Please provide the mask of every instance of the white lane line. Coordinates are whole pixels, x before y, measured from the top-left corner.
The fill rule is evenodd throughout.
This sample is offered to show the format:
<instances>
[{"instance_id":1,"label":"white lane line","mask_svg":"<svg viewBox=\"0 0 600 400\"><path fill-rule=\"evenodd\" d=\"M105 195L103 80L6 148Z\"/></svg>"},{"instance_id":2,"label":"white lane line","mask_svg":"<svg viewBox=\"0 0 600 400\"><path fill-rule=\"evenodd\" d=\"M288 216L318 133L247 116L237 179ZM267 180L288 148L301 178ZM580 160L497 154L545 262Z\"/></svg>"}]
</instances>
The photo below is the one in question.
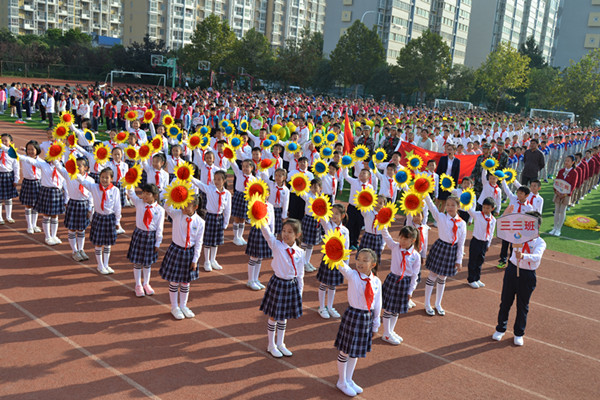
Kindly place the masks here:
<instances>
[{"instance_id":1,"label":"white lane line","mask_svg":"<svg viewBox=\"0 0 600 400\"><path fill-rule=\"evenodd\" d=\"M0 297L39 325L48 330L57 337L64 341L72 347L79 351L92 360L145 395L151 399L160 400L160 397L156 396L149 390L128 376L121 372L74 341L47 323L30 312L18 303L1 293L0 292Z\"/></svg>"},{"instance_id":2,"label":"white lane line","mask_svg":"<svg viewBox=\"0 0 600 400\"><path fill-rule=\"evenodd\" d=\"M562 236L558 237L561 239L565 239L582 243L586 244L600 247L600 244L590 242L572 238L560 235ZM541 232L540 235L550 236L554 236L548 233L544 232Z\"/></svg>"}]
</instances>

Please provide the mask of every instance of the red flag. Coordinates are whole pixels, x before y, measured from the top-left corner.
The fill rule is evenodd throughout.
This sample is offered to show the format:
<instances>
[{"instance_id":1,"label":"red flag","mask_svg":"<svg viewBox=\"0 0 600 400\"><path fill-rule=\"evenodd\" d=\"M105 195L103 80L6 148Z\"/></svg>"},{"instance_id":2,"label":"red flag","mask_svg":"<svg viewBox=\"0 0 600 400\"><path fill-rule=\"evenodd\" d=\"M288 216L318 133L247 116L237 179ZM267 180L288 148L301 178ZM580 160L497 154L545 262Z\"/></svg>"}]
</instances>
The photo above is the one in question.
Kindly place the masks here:
<instances>
[{"instance_id":1,"label":"red flag","mask_svg":"<svg viewBox=\"0 0 600 400\"><path fill-rule=\"evenodd\" d=\"M344 155L353 153L352 152L354 147L354 139L352 131L349 120L347 110L345 115L344 132L344 147L343 151Z\"/></svg>"},{"instance_id":2,"label":"red flag","mask_svg":"<svg viewBox=\"0 0 600 400\"><path fill-rule=\"evenodd\" d=\"M433 152L403 141L398 151L402 154L401 164L407 166L407 158L413 155L418 155L423 161L423 165L422 170L425 170L427 161L433 159L438 163L440 158L445 154L443 153ZM461 181L463 177L470 176L474 168L479 155L456 155L456 158L460 160L460 173L459 178Z\"/></svg>"}]
</instances>

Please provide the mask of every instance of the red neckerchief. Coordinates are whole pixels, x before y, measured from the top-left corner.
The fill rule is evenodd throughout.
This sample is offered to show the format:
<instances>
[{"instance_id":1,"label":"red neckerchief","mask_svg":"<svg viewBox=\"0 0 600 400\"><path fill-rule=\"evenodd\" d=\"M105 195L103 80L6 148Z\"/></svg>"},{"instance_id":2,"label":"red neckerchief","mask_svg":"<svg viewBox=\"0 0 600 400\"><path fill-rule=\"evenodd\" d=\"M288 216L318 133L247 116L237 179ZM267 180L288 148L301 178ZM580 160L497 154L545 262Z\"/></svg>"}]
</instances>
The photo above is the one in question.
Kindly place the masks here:
<instances>
[{"instance_id":1,"label":"red neckerchief","mask_svg":"<svg viewBox=\"0 0 600 400\"><path fill-rule=\"evenodd\" d=\"M222 203L222 197L225 193L225 191L221 192L220 193L217 189L217 194L219 195L218 206L218 213L221 209Z\"/></svg>"},{"instance_id":2,"label":"red neckerchief","mask_svg":"<svg viewBox=\"0 0 600 400\"><path fill-rule=\"evenodd\" d=\"M410 255L410 253L409 251L401 250L402 259L400 265L402 269L402 272L400 278L396 281L398 282L403 279L404 273L405 275L406 265L406 256Z\"/></svg>"},{"instance_id":3,"label":"red neckerchief","mask_svg":"<svg viewBox=\"0 0 600 400\"><path fill-rule=\"evenodd\" d=\"M482 210L481 213L481 214L483 218L487 221L486 234L486 240L488 240L488 236L490 235L490 226L491 218L486 217Z\"/></svg>"},{"instance_id":4,"label":"red neckerchief","mask_svg":"<svg viewBox=\"0 0 600 400\"><path fill-rule=\"evenodd\" d=\"M153 205L147 205L146 208L143 218L143 222L147 229L149 230L149 227L152 222L153 218L151 209L153 208Z\"/></svg>"},{"instance_id":5,"label":"red neckerchief","mask_svg":"<svg viewBox=\"0 0 600 400\"><path fill-rule=\"evenodd\" d=\"M191 242L190 233L190 227L192 219L193 218L188 217L186 218L187 224L187 231L186 236L185 249L186 249L190 246Z\"/></svg>"},{"instance_id":6,"label":"red neckerchief","mask_svg":"<svg viewBox=\"0 0 600 400\"><path fill-rule=\"evenodd\" d=\"M297 276L297 271L296 269L294 260L293 255L295 254L295 250L292 248L288 247L286 250L291 260L292 264L293 267L295 272L295 276Z\"/></svg>"},{"instance_id":7,"label":"red neckerchief","mask_svg":"<svg viewBox=\"0 0 600 400\"><path fill-rule=\"evenodd\" d=\"M99 188L102 193L101 205L101 209L104 210L104 205L107 195L106 197L106 192L114 187L112 183L107 187L105 189L100 183L98 186Z\"/></svg>"},{"instance_id":8,"label":"red neckerchief","mask_svg":"<svg viewBox=\"0 0 600 400\"><path fill-rule=\"evenodd\" d=\"M356 271L360 279L366 283L364 294L367 305L368 310L370 310L374 299L374 294L370 280L370 275L368 278L364 279L361 277L360 272Z\"/></svg>"}]
</instances>

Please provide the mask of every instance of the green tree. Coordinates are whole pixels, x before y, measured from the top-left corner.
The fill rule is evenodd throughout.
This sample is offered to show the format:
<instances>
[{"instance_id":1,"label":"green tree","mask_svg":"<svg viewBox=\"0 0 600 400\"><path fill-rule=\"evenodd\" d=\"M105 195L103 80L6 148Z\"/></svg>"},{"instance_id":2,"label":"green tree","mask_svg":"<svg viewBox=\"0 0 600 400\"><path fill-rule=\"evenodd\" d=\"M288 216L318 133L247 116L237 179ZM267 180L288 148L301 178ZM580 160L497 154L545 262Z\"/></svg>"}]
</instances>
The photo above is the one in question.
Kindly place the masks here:
<instances>
[{"instance_id":1,"label":"green tree","mask_svg":"<svg viewBox=\"0 0 600 400\"><path fill-rule=\"evenodd\" d=\"M426 29L419 38L410 41L405 47L401 49L397 60L399 77L403 82L406 87L414 93L417 92L417 101L424 101L427 95L439 90L448 77L449 72L452 64L451 56L449 47L443 40L441 36Z\"/></svg>"},{"instance_id":2,"label":"green tree","mask_svg":"<svg viewBox=\"0 0 600 400\"><path fill-rule=\"evenodd\" d=\"M316 72L311 83L311 87L314 88L317 92L324 93L328 92L333 85L334 81L332 73L331 65L331 61L327 59L321 59L317 67Z\"/></svg>"},{"instance_id":3,"label":"green tree","mask_svg":"<svg viewBox=\"0 0 600 400\"><path fill-rule=\"evenodd\" d=\"M519 46L519 52L523 55L530 57L529 68L542 68L548 65L544 60L542 51L536 43L534 37L529 36L526 41Z\"/></svg>"},{"instance_id":4,"label":"green tree","mask_svg":"<svg viewBox=\"0 0 600 400\"><path fill-rule=\"evenodd\" d=\"M530 87L527 96L527 106L531 108L552 109L558 105L561 97L557 91L557 89L560 85L560 72L558 69L547 66L547 67L531 69L530 74Z\"/></svg>"},{"instance_id":5,"label":"green tree","mask_svg":"<svg viewBox=\"0 0 600 400\"><path fill-rule=\"evenodd\" d=\"M233 50L227 62L227 70L236 71L238 67L243 67L248 74L256 78L269 78L274 62L274 55L269 42L265 36L252 28L244 36L241 40L235 42Z\"/></svg>"},{"instance_id":6,"label":"green tree","mask_svg":"<svg viewBox=\"0 0 600 400\"><path fill-rule=\"evenodd\" d=\"M461 65L454 65L450 71L447 81L448 90L447 95L448 99L463 101L470 101L471 97L476 92L476 84L475 71L471 68Z\"/></svg>"},{"instance_id":7,"label":"green tree","mask_svg":"<svg viewBox=\"0 0 600 400\"><path fill-rule=\"evenodd\" d=\"M494 102L496 111L502 99L508 101L514 99L512 92L521 92L529 87L529 57L520 53L508 44L501 43L496 50L488 55L486 60L476 72L477 81L486 94L489 101Z\"/></svg>"},{"instance_id":8,"label":"green tree","mask_svg":"<svg viewBox=\"0 0 600 400\"><path fill-rule=\"evenodd\" d=\"M366 84L371 78L377 68L385 62L385 50L374 26L373 30L369 30L364 24L357 20L353 23L339 40L335 48L330 55L332 70L334 75L339 82L349 85Z\"/></svg>"},{"instance_id":9,"label":"green tree","mask_svg":"<svg viewBox=\"0 0 600 400\"><path fill-rule=\"evenodd\" d=\"M273 77L291 85L297 85L303 87L311 86L317 77L316 74L323 56L322 50L323 46L323 36L319 33L312 33L307 29L303 29L299 42L292 39L286 41L285 45L277 51L277 56L273 71Z\"/></svg>"},{"instance_id":10,"label":"green tree","mask_svg":"<svg viewBox=\"0 0 600 400\"><path fill-rule=\"evenodd\" d=\"M570 66L565 69L562 73L561 80L558 90L562 104L567 110L579 114L580 119L583 124L590 124L598 114L598 110L600 107L600 49L594 49L586 54L579 62L575 63L572 60Z\"/></svg>"}]
</instances>

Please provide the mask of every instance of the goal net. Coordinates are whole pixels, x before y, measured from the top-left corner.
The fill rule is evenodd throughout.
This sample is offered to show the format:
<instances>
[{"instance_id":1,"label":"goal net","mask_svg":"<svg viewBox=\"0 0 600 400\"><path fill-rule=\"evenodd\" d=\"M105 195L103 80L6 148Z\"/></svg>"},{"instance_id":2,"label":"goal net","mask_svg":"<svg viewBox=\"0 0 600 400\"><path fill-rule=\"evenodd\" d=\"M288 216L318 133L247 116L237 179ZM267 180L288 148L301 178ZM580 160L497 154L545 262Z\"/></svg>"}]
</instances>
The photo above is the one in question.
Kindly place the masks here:
<instances>
[{"instance_id":1,"label":"goal net","mask_svg":"<svg viewBox=\"0 0 600 400\"><path fill-rule=\"evenodd\" d=\"M553 110L537 109L530 109L530 117L533 118L533 117L540 118L550 119L550 118L558 120L565 120L567 119L574 123L575 119L575 114L571 112L557 111Z\"/></svg>"},{"instance_id":2,"label":"goal net","mask_svg":"<svg viewBox=\"0 0 600 400\"><path fill-rule=\"evenodd\" d=\"M166 86L166 74L156 73L152 73L132 71L113 70L107 74L105 81L105 85L108 81L112 87L114 82L124 82L132 84L152 85L161 86L159 85Z\"/></svg>"},{"instance_id":3,"label":"goal net","mask_svg":"<svg viewBox=\"0 0 600 400\"><path fill-rule=\"evenodd\" d=\"M434 108L441 110L453 109L464 110L469 110L473 109L473 105L471 102L459 101L443 99L435 99Z\"/></svg>"}]
</instances>

